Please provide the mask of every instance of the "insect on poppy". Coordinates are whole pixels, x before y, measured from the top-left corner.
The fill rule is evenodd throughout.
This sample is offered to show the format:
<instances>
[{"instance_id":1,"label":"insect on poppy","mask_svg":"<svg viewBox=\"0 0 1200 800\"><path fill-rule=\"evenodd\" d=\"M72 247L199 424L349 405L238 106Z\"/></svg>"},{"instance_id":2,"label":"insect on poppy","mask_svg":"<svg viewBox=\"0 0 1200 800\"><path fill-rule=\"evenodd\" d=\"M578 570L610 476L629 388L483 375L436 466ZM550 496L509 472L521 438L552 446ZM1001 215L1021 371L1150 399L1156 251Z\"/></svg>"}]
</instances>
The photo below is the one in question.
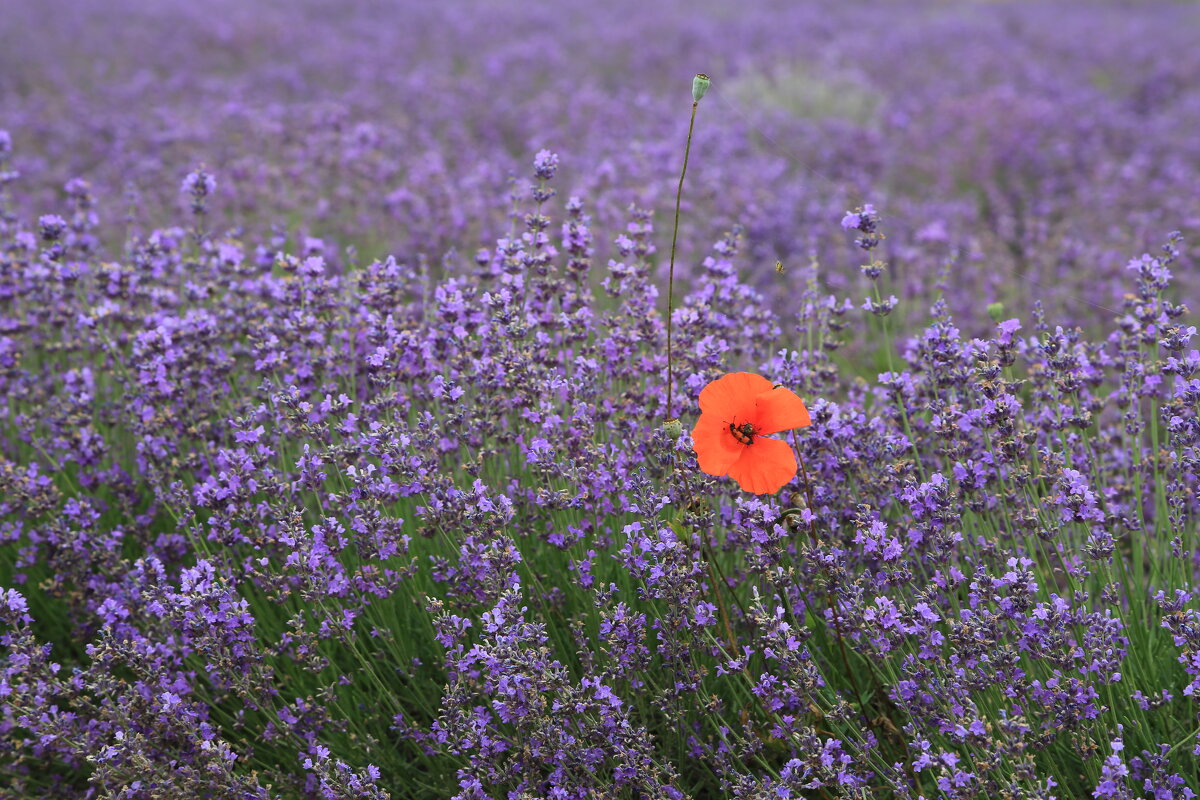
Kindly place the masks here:
<instances>
[{"instance_id":1,"label":"insect on poppy","mask_svg":"<svg viewBox=\"0 0 1200 800\"><path fill-rule=\"evenodd\" d=\"M776 492L789 482L797 473L797 462L791 449L784 441L768 438L770 434L810 425L810 416L801 398L789 389L772 384L768 379L752 373L739 372L727 374L709 383L699 394L701 415L692 432L693 444L701 470L710 475L732 477L744 491L767 495Z\"/></svg>"}]
</instances>

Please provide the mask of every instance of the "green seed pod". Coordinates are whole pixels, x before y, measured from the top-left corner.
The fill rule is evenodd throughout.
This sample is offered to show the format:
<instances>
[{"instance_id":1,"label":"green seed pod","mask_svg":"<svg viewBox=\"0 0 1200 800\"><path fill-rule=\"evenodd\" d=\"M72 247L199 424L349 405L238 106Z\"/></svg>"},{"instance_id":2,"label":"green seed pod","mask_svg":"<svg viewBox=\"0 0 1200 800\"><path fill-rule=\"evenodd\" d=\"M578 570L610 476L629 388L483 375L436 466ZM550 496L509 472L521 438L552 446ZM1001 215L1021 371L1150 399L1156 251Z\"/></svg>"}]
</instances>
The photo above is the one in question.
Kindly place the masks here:
<instances>
[{"instance_id":1,"label":"green seed pod","mask_svg":"<svg viewBox=\"0 0 1200 800\"><path fill-rule=\"evenodd\" d=\"M1003 319L1005 308L1003 303L999 302L993 302L987 306L987 312L994 322L999 323Z\"/></svg>"},{"instance_id":2,"label":"green seed pod","mask_svg":"<svg viewBox=\"0 0 1200 800\"><path fill-rule=\"evenodd\" d=\"M663 425L663 429L669 438L673 439L677 439L682 435L683 429L681 421L677 418L668 421Z\"/></svg>"},{"instance_id":3,"label":"green seed pod","mask_svg":"<svg viewBox=\"0 0 1200 800\"><path fill-rule=\"evenodd\" d=\"M700 73L694 77L692 91L694 102L699 102L702 97L706 94L711 84L710 78L706 74Z\"/></svg>"}]
</instances>

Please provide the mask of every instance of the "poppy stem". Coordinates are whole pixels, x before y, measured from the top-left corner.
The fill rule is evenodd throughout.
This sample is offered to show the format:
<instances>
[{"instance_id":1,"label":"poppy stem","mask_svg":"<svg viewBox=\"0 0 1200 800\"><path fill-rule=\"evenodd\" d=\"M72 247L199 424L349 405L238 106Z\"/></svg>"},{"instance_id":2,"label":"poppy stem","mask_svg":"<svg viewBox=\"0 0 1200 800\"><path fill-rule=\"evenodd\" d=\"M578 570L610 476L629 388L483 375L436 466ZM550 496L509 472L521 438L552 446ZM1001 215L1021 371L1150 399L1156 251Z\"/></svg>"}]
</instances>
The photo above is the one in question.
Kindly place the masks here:
<instances>
[{"instance_id":1,"label":"poppy stem","mask_svg":"<svg viewBox=\"0 0 1200 800\"><path fill-rule=\"evenodd\" d=\"M854 672L850 666L841 626L835 606L835 599L832 587L827 587L827 602L831 613L842 662L859 704L859 708L869 727L875 730L881 739L886 735L867 711L865 703ZM811 491L811 484L794 430L790 434L804 488L807 506L809 511L809 531L814 550L818 544L815 512ZM923 794L920 779L912 768L907 743L901 736L900 742L905 754L906 772L917 788L919 793ZM867 666L878 695L892 710L896 710L883 688L873 665L867 660ZM783 515L788 516L791 509ZM884 718L890 720L890 716Z\"/></svg>"},{"instance_id":2,"label":"poppy stem","mask_svg":"<svg viewBox=\"0 0 1200 800\"><path fill-rule=\"evenodd\" d=\"M828 602L841 654L842 662L859 702L860 709L864 715L868 717L855 674L850 666L839 619L835 606L835 600L831 586L828 590ZM806 468L793 431L791 437L804 487L807 506L809 510L809 534L814 549L818 547L818 540L815 514L811 491L811 485Z\"/></svg>"},{"instance_id":3,"label":"poppy stem","mask_svg":"<svg viewBox=\"0 0 1200 800\"><path fill-rule=\"evenodd\" d=\"M672 240L669 261L668 293L666 318L667 328L667 400L665 416L666 421L673 419L672 410L673 365L672 354L672 320L674 267L681 205L682 190L690 153L690 148L699 99L695 98L693 103L682 169L677 189Z\"/></svg>"},{"instance_id":4,"label":"poppy stem","mask_svg":"<svg viewBox=\"0 0 1200 800\"><path fill-rule=\"evenodd\" d=\"M854 671L850 665L832 587L827 587L827 603L830 610L843 665L859 703L860 712L870 721L859 685ZM798 459L805 486L805 491L810 511L812 506L807 474L803 465L803 460ZM815 526L815 516L811 516L809 522L810 537L815 549L818 541Z\"/></svg>"},{"instance_id":5,"label":"poppy stem","mask_svg":"<svg viewBox=\"0 0 1200 800\"><path fill-rule=\"evenodd\" d=\"M728 612L721 591L723 585L728 588L725 582L715 569L715 557L705 542L703 549L708 560L707 566L714 596L717 602L728 642L732 652L737 652L737 643L732 629Z\"/></svg>"}]
</instances>

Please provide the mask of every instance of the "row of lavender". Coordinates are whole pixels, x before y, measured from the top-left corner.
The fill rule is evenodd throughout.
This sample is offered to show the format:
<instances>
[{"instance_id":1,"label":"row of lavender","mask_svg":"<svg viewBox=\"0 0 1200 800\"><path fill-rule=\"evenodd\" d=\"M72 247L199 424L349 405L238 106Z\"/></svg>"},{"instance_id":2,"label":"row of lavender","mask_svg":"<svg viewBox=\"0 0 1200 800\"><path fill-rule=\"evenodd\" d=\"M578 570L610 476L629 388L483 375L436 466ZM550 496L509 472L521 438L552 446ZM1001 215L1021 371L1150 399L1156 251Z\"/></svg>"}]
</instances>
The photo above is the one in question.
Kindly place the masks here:
<instances>
[{"instance_id":1,"label":"row of lavender","mask_svg":"<svg viewBox=\"0 0 1200 800\"><path fill-rule=\"evenodd\" d=\"M1130 263L1131 295L1110 333L1099 341L1048 322L1040 308L1024 323L1003 319L987 339L964 338L939 300L927 328L892 353L890 369L868 384L835 366L840 341L867 328L886 338L889 302L868 302L866 312L789 278L798 311L781 320L737 276L739 233L720 240L675 316L679 412L691 417L697 390L732 364L749 364L807 397L813 423L797 440L807 473L781 500L805 511L790 522L776 500L736 494L698 471L688 438L664 434L664 331L652 282L653 226L641 211L614 241L621 257L600 268L583 204L572 198L552 223L554 155L540 153L523 232L477 254L475 273L440 281L390 260L336 275L321 258L200 233L215 178L200 172L184 180L195 223L138 240L123 264L98 260L87 187L73 184L74 213L6 226L3 268L5 433L0 477L6 562L4 676L0 684L5 772L21 797L292 797L461 796L787 796L1068 797L1095 786L1096 797L1192 797L1200 626L1191 591L1196 565L1200 363L1182 307L1165 298L1178 242ZM878 217L860 212L844 221L877 244Z\"/></svg>"},{"instance_id":2,"label":"row of lavender","mask_svg":"<svg viewBox=\"0 0 1200 800\"><path fill-rule=\"evenodd\" d=\"M0 794L16 797L1190 797L1199 789L1196 689L1200 684L1200 601L1195 599L1200 358L1170 271L1186 276L1196 260L1168 230L1196 224L1196 142L1179 134L1200 99L1184 81L1189 54L1166 48L1187 10L1164 6L1145 20L1002 8L962 15L926 5L855 21L750 15L720 22L701 6L659 52L622 43L619 3L586 19L510 9L504 22L530 35L508 47L487 12L450 26L426 9L393 29L309 3L293 11L372 52L414 61L358 88L318 81L322 67L378 65L355 50L303 50L297 26L255 27L237 13L198 17L170 59L252 53L238 37L296 54L274 72L242 64L217 85L175 64L72 88L95 28L87 18L33 93L6 85L0 104L17 122L0 146ZM733 369L754 369L804 396L813 422L795 437L806 472L777 497L753 497L699 472L689 438L664 432L667 412L694 421L700 388ZM625 52L644 75L695 45L726 53L733 78L705 99L689 177L681 268L689 287L674 316L675 407L666 409L661 234L648 207L666 207L686 117L651 84L624 96L603 61ZM779 18L830 44L821 89L805 83L768 34ZM933 78L870 42L910 51L919 33L955 64ZM505 207L504 169L543 140L571 142L570 158L541 152ZM405 51L386 30L454 31L453 46ZM1001 81L981 42L1022 43L1026 54ZM164 178L162 161L201 153L211 166ZM33 96L88 110L91 132ZM146 31L177 26L184 9L167 4ZM218 88L238 98L222 114L200 114ZM739 217L704 259L697 242ZM876 195L888 218L859 209L851 197ZM664 27L676 18L643 8L635 18ZM795 119L820 101L835 118ZM26 55L0 82L29 77ZM1151 234L1166 246L1131 261ZM129 214L114 199L131 180ZM563 180L586 201L554 195ZM379 202L396 185L407 200Z\"/></svg>"}]
</instances>

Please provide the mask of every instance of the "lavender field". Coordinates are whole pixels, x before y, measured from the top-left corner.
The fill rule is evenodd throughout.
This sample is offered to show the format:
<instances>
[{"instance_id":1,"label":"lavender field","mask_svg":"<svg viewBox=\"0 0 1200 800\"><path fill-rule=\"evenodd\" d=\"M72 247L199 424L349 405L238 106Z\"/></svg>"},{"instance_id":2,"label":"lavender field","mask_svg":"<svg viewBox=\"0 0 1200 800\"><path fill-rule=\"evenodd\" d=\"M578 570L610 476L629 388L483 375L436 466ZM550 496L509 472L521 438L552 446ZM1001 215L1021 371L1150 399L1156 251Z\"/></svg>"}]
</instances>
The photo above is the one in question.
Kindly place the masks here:
<instances>
[{"instance_id":1,"label":"lavender field","mask_svg":"<svg viewBox=\"0 0 1200 800\"><path fill-rule=\"evenodd\" d=\"M1182 800L1200 795L1200 374L1194 307L1200 296L1200 5L1178 2L765 2L743 9L716 0L442 3L312 0L7 0L0 9L0 799L479 800L797 798Z\"/></svg>"}]
</instances>

